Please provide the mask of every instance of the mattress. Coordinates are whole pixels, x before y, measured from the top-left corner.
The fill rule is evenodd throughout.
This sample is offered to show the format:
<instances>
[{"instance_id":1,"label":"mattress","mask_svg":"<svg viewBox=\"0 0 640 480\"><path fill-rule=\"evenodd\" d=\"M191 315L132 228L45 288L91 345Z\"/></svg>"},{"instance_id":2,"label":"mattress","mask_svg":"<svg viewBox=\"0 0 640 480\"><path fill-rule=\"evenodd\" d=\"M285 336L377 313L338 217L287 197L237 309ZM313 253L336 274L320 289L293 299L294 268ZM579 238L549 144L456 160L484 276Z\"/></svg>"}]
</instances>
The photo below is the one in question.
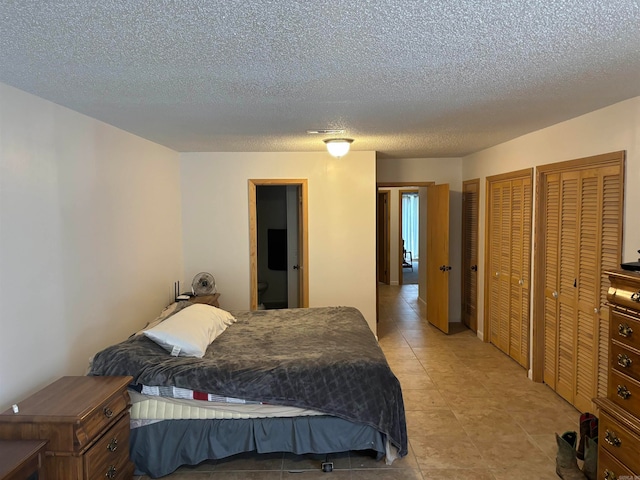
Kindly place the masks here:
<instances>
[{"instance_id":1,"label":"mattress","mask_svg":"<svg viewBox=\"0 0 640 480\"><path fill-rule=\"evenodd\" d=\"M259 404L240 404L215 402L144 395L130 389L129 393L132 403L130 414L133 426L142 424L136 420L175 420L198 419L239 419L262 418L307 416L324 415L316 410L279 405Z\"/></svg>"}]
</instances>

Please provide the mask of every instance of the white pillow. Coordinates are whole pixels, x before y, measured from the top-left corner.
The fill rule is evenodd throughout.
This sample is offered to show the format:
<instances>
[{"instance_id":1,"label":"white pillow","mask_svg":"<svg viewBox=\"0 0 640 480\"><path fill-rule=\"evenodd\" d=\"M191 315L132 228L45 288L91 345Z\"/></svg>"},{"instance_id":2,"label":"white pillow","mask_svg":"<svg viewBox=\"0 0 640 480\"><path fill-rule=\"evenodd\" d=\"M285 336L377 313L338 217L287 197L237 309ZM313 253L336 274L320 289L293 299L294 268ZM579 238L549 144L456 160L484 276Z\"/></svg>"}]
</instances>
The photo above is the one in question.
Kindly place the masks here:
<instances>
[{"instance_id":1,"label":"white pillow","mask_svg":"<svg viewBox=\"0 0 640 480\"><path fill-rule=\"evenodd\" d=\"M204 304L195 304L183 309L154 327L144 331L143 334L167 350L174 356L203 357L208 346L236 320L230 313L218 308Z\"/></svg>"}]
</instances>

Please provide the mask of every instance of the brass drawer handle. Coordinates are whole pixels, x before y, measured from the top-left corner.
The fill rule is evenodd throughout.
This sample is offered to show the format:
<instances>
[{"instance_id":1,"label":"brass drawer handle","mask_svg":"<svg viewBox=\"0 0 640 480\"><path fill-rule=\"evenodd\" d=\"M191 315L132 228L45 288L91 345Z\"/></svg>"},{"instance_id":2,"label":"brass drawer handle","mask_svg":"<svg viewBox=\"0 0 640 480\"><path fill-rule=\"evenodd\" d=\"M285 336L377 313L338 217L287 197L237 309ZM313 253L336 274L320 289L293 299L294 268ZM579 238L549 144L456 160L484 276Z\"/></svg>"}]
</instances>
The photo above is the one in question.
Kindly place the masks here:
<instances>
[{"instance_id":1,"label":"brass drawer handle","mask_svg":"<svg viewBox=\"0 0 640 480\"><path fill-rule=\"evenodd\" d=\"M117 438L112 438L110 442L108 443L107 448L110 452L115 452L117 449L118 442Z\"/></svg>"},{"instance_id":2,"label":"brass drawer handle","mask_svg":"<svg viewBox=\"0 0 640 480\"><path fill-rule=\"evenodd\" d=\"M608 444L613 446L616 447L620 447L622 442L621 441L614 432L609 431L607 428L605 436L605 440Z\"/></svg>"},{"instance_id":3,"label":"brass drawer handle","mask_svg":"<svg viewBox=\"0 0 640 480\"><path fill-rule=\"evenodd\" d=\"M106 474L105 475L106 478L112 479L116 477L117 473L117 471L114 465L110 465Z\"/></svg>"},{"instance_id":4,"label":"brass drawer handle","mask_svg":"<svg viewBox=\"0 0 640 480\"><path fill-rule=\"evenodd\" d=\"M626 368L631 366L633 362L631 358L628 355L624 354L618 354L617 358L617 362L620 367Z\"/></svg>"},{"instance_id":5,"label":"brass drawer handle","mask_svg":"<svg viewBox=\"0 0 640 480\"><path fill-rule=\"evenodd\" d=\"M617 477L614 472L611 471L607 469L605 469L604 472L604 479L607 480L617 480Z\"/></svg>"},{"instance_id":6,"label":"brass drawer handle","mask_svg":"<svg viewBox=\"0 0 640 480\"><path fill-rule=\"evenodd\" d=\"M104 407L103 410L103 412L106 418L111 418L113 415L113 411L108 407Z\"/></svg>"},{"instance_id":7,"label":"brass drawer handle","mask_svg":"<svg viewBox=\"0 0 640 480\"><path fill-rule=\"evenodd\" d=\"M636 292L635 292L631 295L631 299L632 301L640 303L640 291Z\"/></svg>"},{"instance_id":8,"label":"brass drawer handle","mask_svg":"<svg viewBox=\"0 0 640 480\"><path fill-rule=\"evenodd\" d=\"M631 336L633 332L633 329L627 324L619 324L618 331L619 335L623 337L627 338Z\"/></svg>"},{"instance_id":9,"label":"brass drawer handle","mask_svg":"<svg viewBox=\"0 0 640 480\"><path fill-rule=\"evenodd\" d=\"M617 395L623 399L626 400L631 397L631 393L626 386L618 385L617 388Z\"/></svg>"}]
</instances>

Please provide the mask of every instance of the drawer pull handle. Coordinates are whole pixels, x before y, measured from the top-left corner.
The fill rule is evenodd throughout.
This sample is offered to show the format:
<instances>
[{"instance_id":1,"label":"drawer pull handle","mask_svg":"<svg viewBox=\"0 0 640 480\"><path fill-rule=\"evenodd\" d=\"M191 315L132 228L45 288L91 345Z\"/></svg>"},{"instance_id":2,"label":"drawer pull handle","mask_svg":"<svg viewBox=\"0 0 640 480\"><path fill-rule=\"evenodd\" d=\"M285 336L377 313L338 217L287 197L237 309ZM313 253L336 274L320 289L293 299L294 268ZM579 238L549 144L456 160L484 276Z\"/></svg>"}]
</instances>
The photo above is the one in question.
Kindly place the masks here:
<instances>
[{"instance_id":1,"label":"drawer pull handle","mask_svg":"<svg viewBox=\"0 0 640 480\"><path fill-rule=\"evenodd\" d=\"M112 479L116 477L117 473L117 471L114 465L110 465L105 476L107 478Z\"/></svg>"},{"instance_id":2,"label":"drawer pull handle","mask_svg":"<svg viewBox=\"0 0 640 480\"><path fill-rule=\"evenodd\" d=\"M626 368L631 366L633 362L631 358L628 355L624 354L618 354L617 358L617 362L620 367Z\"/></svg>"},{"instance_id":3,"label":"drawer pull handle","mask_svg":"<svg viewBox=\"0 0 640 480\"><path fill-rule=\"evenodd\" d=\"M613 446L616 447L620 447L622 442L621 441L614 432L609 431L607 428L605 436L605 440L608 444Z\"/></svg>"},{"instance_id":4,"label":"drawer pull handle","mask_svg":"<svg viewBox=\"0 0 640 480\"><path fill-rule=\"evenodd\" d=\"M631 397L631 393L626 386L618 385L617 388L617 395L623 399L626 400Z\"/></svg>"},{"instance_id":5,"label":"drawer pull handle","mask_svg":"<svg viewBox=\"0 0 640 480\"><path fill-rule=\"evenodd\" d=\"M631 296L631 300L635 302L640 303L640 291L636 292L634 292Z\"/></svg>"},{"instance_id":6,"label":"drawer pull handle","mask_svg":"<svg viewBox=\"0 0 640 480\"><path fill-rule=\"evenodd\" d=\"M618 331L619 335L623 337L627 338L631 336L633 332L633 329L627 324L619 324Z\"/></svg>"},{"instance_id":7,"label":"drawer pull handle","mask_svg":"<svg viewBox=\"0 0 640 480\"><path fill-rule=\"evenodd\" d=\"M104 407L103 410L103 412L106 418L111 418L113 415L113 411L108 407Z\"/></svg>"},{"instance_id":8,"label":"drawer pull handle","mask_svg":"<svg viewBox=\"0 0 640 480\"><path fill-rule=\"evenodd\" d=\"M117 449L118 444L118 440L116 438L112 438L110 442L108 443L107 448L110 452L115 452Z\"/></svg>"},{"instance_id":9,"label":"drawer pull handle","mask_svg":"<svg viewBox=\"0 0 640 480\"><path fill-rule=\"evenodd\" d=\"M617 477L614 472L607 469L605 469L604 472L604 479L607 480L617 480Z\"/></svg>"}]
</instances>

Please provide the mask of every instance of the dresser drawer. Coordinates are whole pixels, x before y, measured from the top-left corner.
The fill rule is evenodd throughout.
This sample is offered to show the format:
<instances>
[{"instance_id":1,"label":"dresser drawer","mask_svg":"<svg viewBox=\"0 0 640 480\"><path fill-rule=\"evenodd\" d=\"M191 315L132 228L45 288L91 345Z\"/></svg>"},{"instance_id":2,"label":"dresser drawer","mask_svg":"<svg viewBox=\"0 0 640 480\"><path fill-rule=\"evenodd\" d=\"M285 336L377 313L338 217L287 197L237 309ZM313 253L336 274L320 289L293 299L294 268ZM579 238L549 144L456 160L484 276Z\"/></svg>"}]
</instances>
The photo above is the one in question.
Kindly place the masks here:
<instances>
[{"instance_id":1,"label":"dresser drawer","mask_svg":"<svg viewBox=\"0 0 640 480\"><path fill-rule=\"evenodd\" d=\"M598 455L597 478L600 480L622 480L625 476L630 479L634 479L634 473L620 462L603 448L599 448Z\"/></svg>"},{"instance_id":2,"label":"dresser drawer","mask_svg":"<svg viewBox=\"0 0 640 480\"><path fill-rule=\"evenodd\" d=\"M635 434L604 412L601 412L599 420L599 444L629 468L634 471L640 471L640 456L638 450L640 443L640 438Z\"/></svg>"},{"instance_id":3,"label":"dresser drawer","mask_svg":"<svg viewBox=\"0 0 640 480\"><path fill-rule=\"evenodd\" d=\"M127 470L129 459L129 439L130 417L127 412L122 418L97 441L87 452L84 456L84 467L87 479L102 478L120 478L120 474Z\"/></svg>"},{"instance_id":4,"label":"dresser drawer","mask_svg":"<svg viewBox=\"0 0 640 480\"><path fill-rule=\"evenodd\" d=\"M626 347L616 341L612 341L610 347L610 354L611 368L631 377L636 380L640 381L640 354L636 351Z\"/></svg>"},{"instance_id":5,"label":"dresser drawer","mask_svg":"<svg viewBox=\"0 0 640 480\"><path fill-rule=\"evenodd\" d=\"M640 350L640 321L637 315L632 315L615 308L611 310L610 331L611 338L630 347Z\"/></svg>"},{"instance_id":6,"label":"dresser drawer","mask_svg":"<svg viewBox=\"0 0 640 480\"><path fill-rule=\"evenodd\" d=\"M621 374L616 370L611 369L609 373L609 379L608 398L615 403L636 417L640 417L640 383L626 376Z\"/></svg>"}]
</instances>

